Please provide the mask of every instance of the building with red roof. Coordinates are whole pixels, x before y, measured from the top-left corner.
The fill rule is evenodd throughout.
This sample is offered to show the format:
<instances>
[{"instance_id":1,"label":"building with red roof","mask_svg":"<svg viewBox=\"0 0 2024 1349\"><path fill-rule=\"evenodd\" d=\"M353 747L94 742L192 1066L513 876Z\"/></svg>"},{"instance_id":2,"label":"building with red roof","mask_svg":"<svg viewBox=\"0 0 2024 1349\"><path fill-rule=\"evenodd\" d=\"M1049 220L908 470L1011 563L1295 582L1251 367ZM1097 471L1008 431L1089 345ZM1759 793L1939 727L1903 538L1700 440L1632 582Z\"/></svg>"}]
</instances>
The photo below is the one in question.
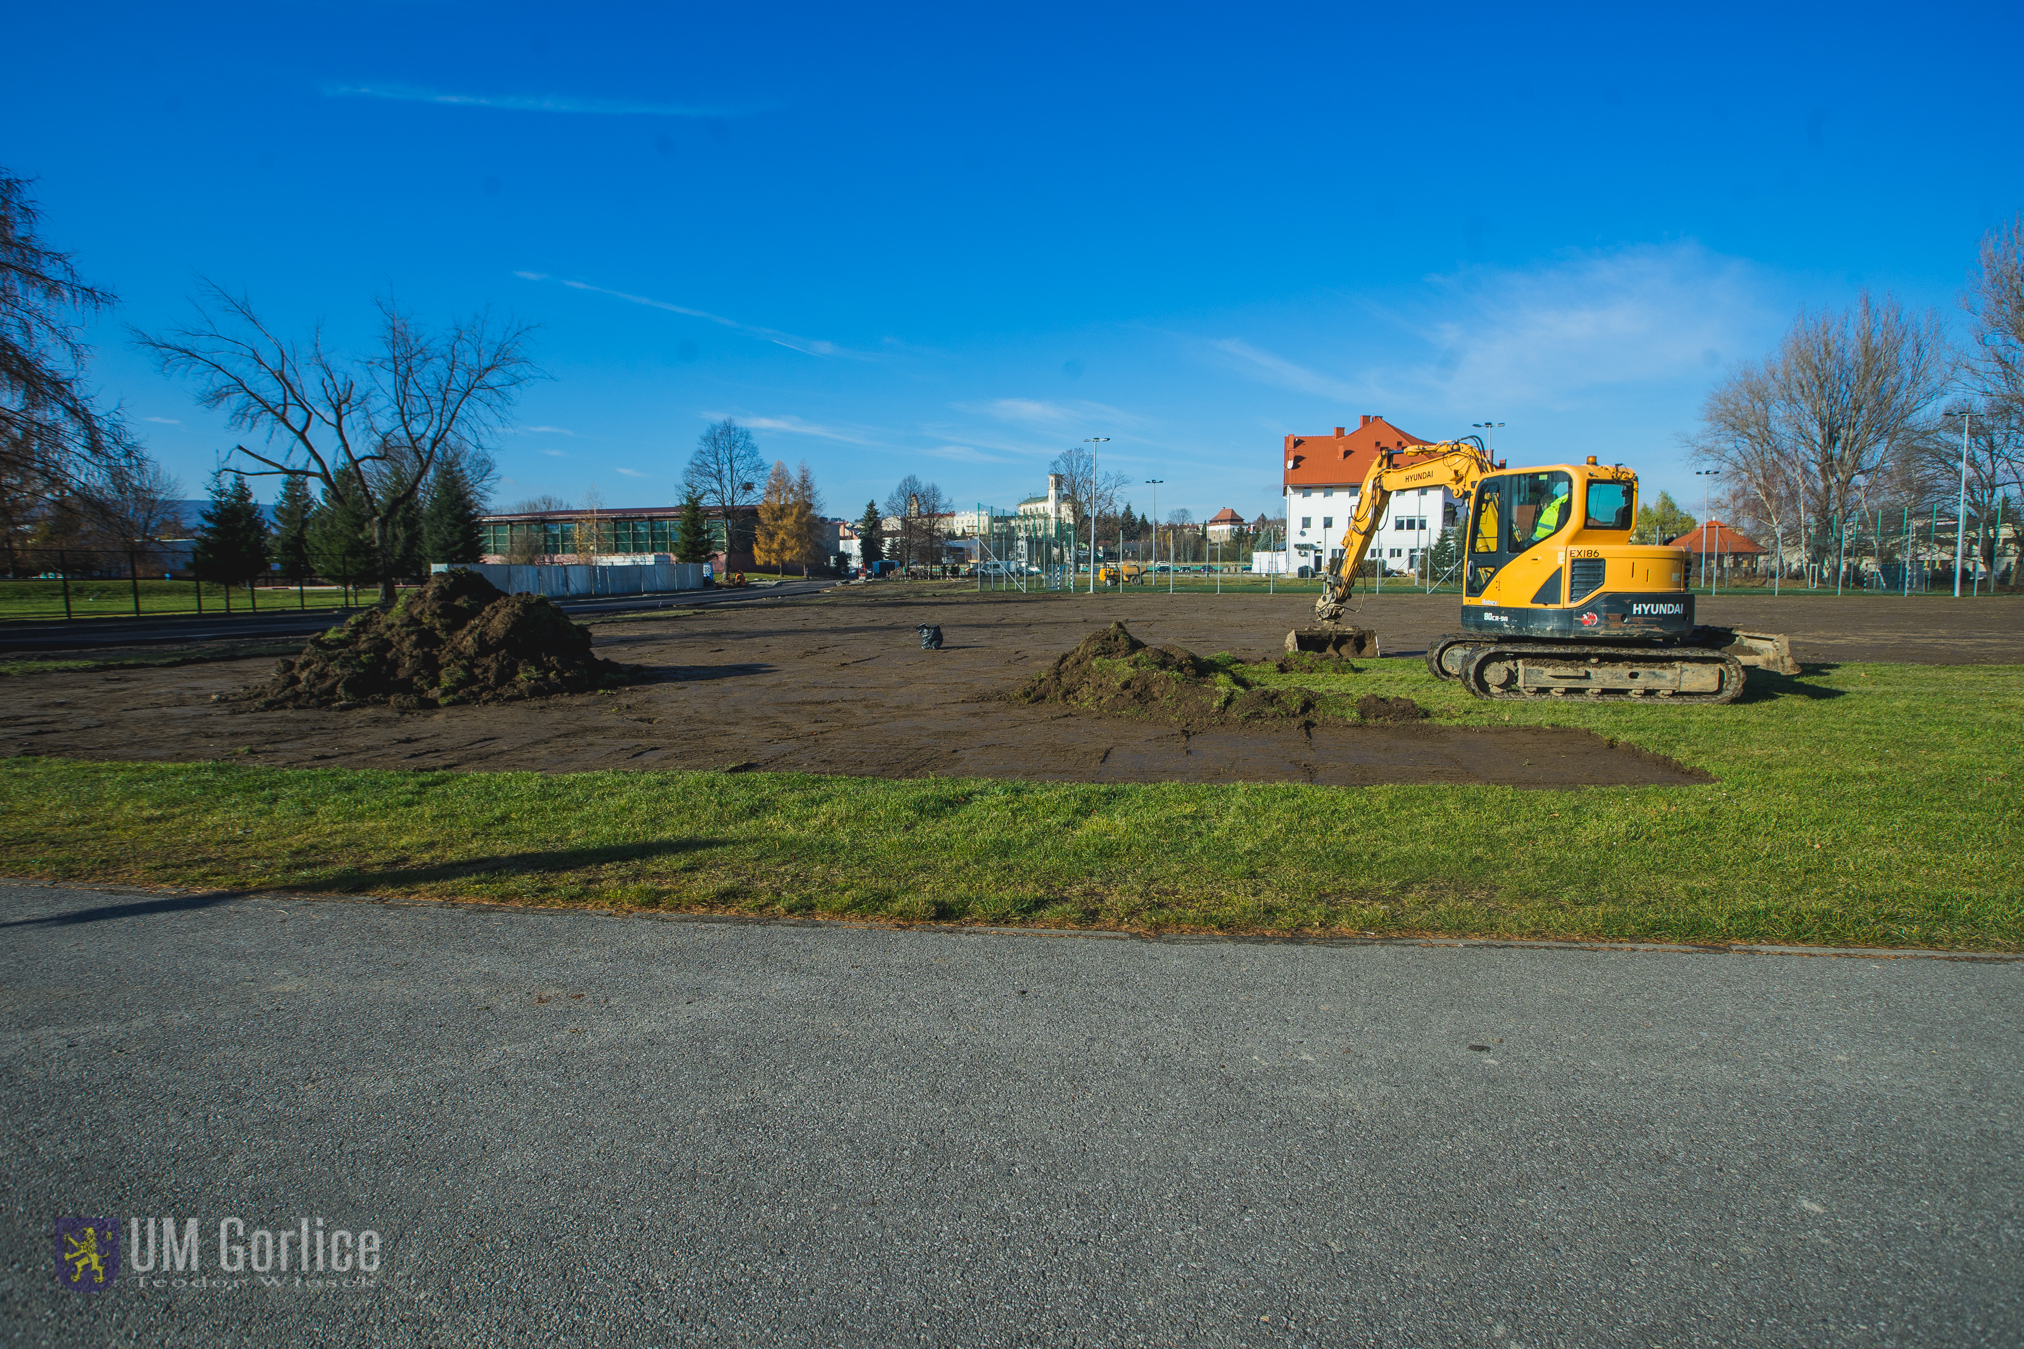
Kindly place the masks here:
<instances>
[{"instance_id":1,"label":"building with red roof","mask_svg":"<svg viewBox=\"0 0 2024 1349\"><path fill-rule=\"evenodd\" d=\"M1213 541L1227 541L1246 527L1243 518L1230 508L1226 507L1221 510L1206 523L1205 530L1206 536Z\"/></svg>"},{"instance_id":2,"label":"building with red roof","mask_svg":"<svg viewBox=\"0 0 2024 1349\"><path fill-rule=\"evenodd\" d=\"M1734 530L1723 522L1711 518L1695 529L1667 541L1667 546L1683 547L1698 558L1704 555L1717 558L1756 558L1767 554L1769 550L1752 539Z\"/></svg>"},{"instance_id":3,"label":"building with red roof","mask_svg":"<svg viewBox=\"0 0 2024 1349\"><path fill-rule=\"evenodd\" d=\"M1325 565L1342 552L1341 539L1355 507L1363 480L1381 452L1432 443L1398 428L1379 415L1362 415L1357 428L1335 427L1332 435L1286 435L1282 459L1282 479L1285 496L1287 569L1293 573ZM1432 548L1443 528L1453 525L1455 498L1443 488L1430 488L1393 496L1372 543L1369 558L1382 560L1389 571L1413 571L1422 553Z\"/></svg>"}]
</instances>

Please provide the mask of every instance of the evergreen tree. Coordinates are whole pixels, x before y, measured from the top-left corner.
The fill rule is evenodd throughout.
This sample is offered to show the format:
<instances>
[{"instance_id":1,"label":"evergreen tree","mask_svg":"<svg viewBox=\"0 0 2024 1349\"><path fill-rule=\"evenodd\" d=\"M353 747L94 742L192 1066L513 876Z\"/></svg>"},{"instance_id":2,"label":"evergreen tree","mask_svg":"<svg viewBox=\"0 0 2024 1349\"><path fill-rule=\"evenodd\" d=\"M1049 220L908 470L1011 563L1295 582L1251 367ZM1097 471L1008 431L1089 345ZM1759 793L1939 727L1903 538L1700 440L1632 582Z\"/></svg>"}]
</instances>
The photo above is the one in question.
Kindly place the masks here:
<instances>
[{"instance_id":1,"label":"evergreen tree","mask_svg":"<svg viewBox=\"0 0 2024 1349\"><path fill-rule=\"evenodd\" d=\"M701 563L709 561L715 551L699 492L691 490L684 500L674 546L675 561L683 563Z\"/></svg>"},{"instance_id":2,"label":"evergreen tree","mask_svg":"<svg viewBox=\"0 0 2024 1349\"><path fill-rule=\"evenodd\" d=\"M1661 491L1655 505L1641 505L1638 509L1630 542L1634 543L1663 544L1696 528L1698 521L1674 502L1669 493Z\"/></svg>"},{"instance_id":3,"label":"evergreen tree","mask_svg":"<svg viewBox=\"0 0 2024 1349\"><path fill-rule=\"evenodd\" d=\"M306 476L287 475L274 507L273 558L280 563L280 573L290 581L300 582L312 572L308 549L308 524L316 505L316 499L308 488Z\"/></svg>"},{"instance_id":4,"label":"evergreen tree","mask_svg":"<svg viewBox=\"0 0 2024 1349\"><path fill-rule=\"evenodd\" d=\"M875 501L868 501L865 513L855 528L860 540L860 563L868 572L873 564L883 560L882 519Z\"/></svg>"},{"instance_id":5,"label":"evergreen tree","mask_svg":"<svg viewBox=\"0 0 2024 1349\"><path fill-rule=\"evenodd\" d=\"M1459 556L1457 534L1455 528L1449 527L1442 530L1434 546L1431 559L1435 577L1439 578L1454 566Z\"/></svg>"},{"instance_id":6,"label":"evergreen tree","mask_svg":"<svg viewBox=\"0 0 2024 1349\"><path fill-rule=\"evenodd\" d=\"M385 552L388 574L395 578L413 578L426 574L427 568L424 558L424 518L421 506L412 497L392 512L386 523Z\"/></svg>"},{"instance_id":7,"label":"evergreen tree","mask_svg":"<svg viewBox=\"0 0 2024 1349\"><path fill-rule=\"evenodd\" d=\"M307 532L308 554L315 573L326 580L353 583L372 578L377 572L377 555L373 548L368 518L360 509L326 495L310 516Z\"/></svg>"},{"instance_id":8,"label":"evergreen tree","mask_svg":"<svg viewBox=\"0 0 2024 1349\"><path fill-rule=\"evenodd\" d=\"M453 466L443 466L433 475L422 521L424 563L471 564L479 562L485 551L478 504L464 474Z\"/></svg>"},{"instance_id":9,"label":"evergreen tree","mask_svg":"<svg viewBox=\"0 0 2024 1349\"><path fill-rule=\"evenodd\" d=\"M220 471L212 475L209 506L200 514L202 522L192 554L192 567L202 579L225 584L245 583L267 572L269 561L267 529L244 475Z\"/></svg>"}]
</instances>

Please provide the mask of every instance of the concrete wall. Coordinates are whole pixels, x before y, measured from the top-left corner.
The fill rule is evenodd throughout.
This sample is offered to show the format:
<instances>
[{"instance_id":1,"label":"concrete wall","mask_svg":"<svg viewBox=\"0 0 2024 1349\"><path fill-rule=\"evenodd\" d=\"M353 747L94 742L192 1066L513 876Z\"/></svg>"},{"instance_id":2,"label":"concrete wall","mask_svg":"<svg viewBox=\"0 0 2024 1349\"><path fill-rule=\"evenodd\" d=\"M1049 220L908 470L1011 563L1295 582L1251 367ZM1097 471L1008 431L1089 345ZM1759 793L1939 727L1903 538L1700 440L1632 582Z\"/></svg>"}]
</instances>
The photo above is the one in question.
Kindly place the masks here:
<instances>
[{"instance_id":1,"label":"concrete wall","mask_svg":"<svg viewBox=\"0 0 2024 1349\"><path fill-rule=\"evenodd\" d=\"M457 569L474 572L509 594L524 592L559 598L656 593L704 588L704 565L668 562L643 565L554 565L465 564ZM432 572L452 570L451 564L433 564Z\"/></svg>"}]
</instances>

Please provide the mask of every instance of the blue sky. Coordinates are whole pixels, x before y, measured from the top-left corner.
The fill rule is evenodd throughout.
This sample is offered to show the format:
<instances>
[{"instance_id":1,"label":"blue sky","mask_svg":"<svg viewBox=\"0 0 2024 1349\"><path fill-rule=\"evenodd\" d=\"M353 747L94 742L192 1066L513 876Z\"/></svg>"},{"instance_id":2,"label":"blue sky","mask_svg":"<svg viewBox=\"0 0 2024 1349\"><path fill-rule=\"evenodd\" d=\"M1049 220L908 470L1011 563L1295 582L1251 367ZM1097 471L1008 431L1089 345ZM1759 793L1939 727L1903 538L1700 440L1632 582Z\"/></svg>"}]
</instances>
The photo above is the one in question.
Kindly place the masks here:
<instances>
[{"instance_id":1,"label":"blue sky","mask_svg":"<svg viewBox=\"0 0 2024 1349\"><path fill-rule=\"evenodd\" d=\"M2023 12L2013 5L856 7L273 2L258 5L21 7L8 24L20 52L0 93L0 165L38 179L47 236L124 302L97 330L99 377L194 496L233 435L121 343L120 326L174 323L200 275L249 294L274 325L352 345L368 337L377 293L438 319L488 306L542 325L536 351L552 379L528 391L498 449L501 500L597 487L609 505L669 502L700 428L727 414L754 428L768 457L810 461L832 512L854 514L908 471L940 482L957 501L1009 504L1041 486L1048 459L1086 436L1108 436L1107 461L1139 478L1165 478L1159 508L1268 510L1277 499L1279 438L1379 414L1430 439L1500 420L1499 454L1536 461L1592 454L1638 466L1650 485L1696 496L1677 442L1723 368L1766 351L1800 305L1842 306L1864 285L1949 316L1981 234L2024 206Z\"/></svg>"}]
</instances>

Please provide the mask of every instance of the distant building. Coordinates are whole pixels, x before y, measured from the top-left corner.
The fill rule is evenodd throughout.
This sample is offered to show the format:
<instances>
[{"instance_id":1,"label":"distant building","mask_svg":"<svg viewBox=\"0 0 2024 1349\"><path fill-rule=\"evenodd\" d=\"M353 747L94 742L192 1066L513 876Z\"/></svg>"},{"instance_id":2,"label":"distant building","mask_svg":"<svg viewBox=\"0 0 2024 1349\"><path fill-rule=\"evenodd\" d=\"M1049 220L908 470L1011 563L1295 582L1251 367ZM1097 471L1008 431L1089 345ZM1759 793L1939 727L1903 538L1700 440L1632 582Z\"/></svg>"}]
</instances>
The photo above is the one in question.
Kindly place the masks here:
<instances>
[{"instance_id":1,"label":"distant building","mask_svg":"<svg viewBox=\"0 0 2024 1349\"><path fill-rule=\"evenodd\" d=\"M1206 523L1205 532L1208 539L1213 542L1226 542L1245 529L1244 521L1234 510L1226 507L1221 510Z\"/></svg>"},{"instance_id":2,"label":"distant building","mask_svg":"<svg viewBox=\"0 0 2024 1349\"><path fill-rule=\"evenodd\" d=\"M1725 568L1743 567L1753 571L1769 550L1754 540L1738 532L1719 520L1711 518L1696 528L1667 541L1667 546L1686 548L1693 556L1696 564L1710 560Z\"/></svg>"},{"instance_id":3,"label":"distant building","mask_svg":"<svg viewBox=\"0 0 2024 1349\"><path fill-rule=\"evenodd\" d=\"M1286 513L1285 536L1289 570L1296 574L1303 568L1319 569L1338 559L1343 551L1341 542L1357 503L1364 478L1381 452L1431 443L1403 431L1376 415L1364 415L1355 431L1335 426L1332 436L1286 435L1282 458ZM1443 528L1455 524L1456 498L1444 488L1427 488L1393 496L1372 540L1368 558L1381 561L1388 571L1408 572L1417 566L1423 552L1432 549Z\"/></svg>"},{"instance_id":4,"label":"distant building","mask_svg":"<svg viewBox=\"0 0 2024 1349\"><path fill-rule=\"evenodd\" d=\"M1062 495L1063 481L1061 474L1049 474L1047 480L1047 491L1045 495L1030 497L1020 502L1016 509L1018 515L1024 517L1036 517L1063 523L1073 523L1076 515L1076 509L1074 503Z\"/></svg>"},{"instance_id":5,"label":"distant building","mask_svg":"<svg viewBox=\"0 0 2024 1349\"><path fill-rule=\"evenodd\" d=\"M520 562L552 565L597 558L637 557L646 560L672 557L683 507L678 505L653 508L624 508L504 513L481 516L482 563ZM703 507L712 542L714 569L719 573L754 570L753 546L758 516L757 506Z\"/></svg>"}]
</instances>

